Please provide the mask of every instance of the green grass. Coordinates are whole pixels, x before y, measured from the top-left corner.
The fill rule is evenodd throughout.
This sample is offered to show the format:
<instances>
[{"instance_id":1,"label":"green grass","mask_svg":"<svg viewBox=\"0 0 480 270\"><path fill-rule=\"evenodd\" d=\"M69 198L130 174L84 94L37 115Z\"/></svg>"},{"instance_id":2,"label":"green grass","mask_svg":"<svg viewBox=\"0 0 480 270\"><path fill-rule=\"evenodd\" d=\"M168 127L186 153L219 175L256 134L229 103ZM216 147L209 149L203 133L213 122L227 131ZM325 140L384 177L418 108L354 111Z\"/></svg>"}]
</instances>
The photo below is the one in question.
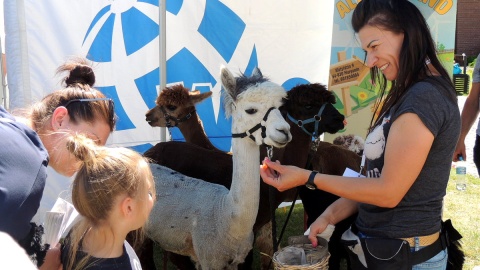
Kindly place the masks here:
<instances>
[{"instance_id":1,"label":"green grass","mask_svg":"<svg viewBox=\"0 0 480 270\"><path fill-rule=\"evenodd\" d=\"M467 187L466 191L458 191L455 187L455 171L452 169L450 180L447 189L447 193L445 197L444 212L443 219L451 219L454 226L463 235L462 244L466 256L466 261L463 269L473 269L474 266L480 266L480 179L467 174Z\"/></svg>"},{"instance_id":2,"label":"green grass","mask_svg":"<svg viewBox=\"0 0 480 270\"><path fill-rule=\"evenodd\" d=\"M446 193L444 207L443 220L451 219L454 226L463 235L462 244L466 257L464 268L470 270L476 266L480 266L480 179L471 175L467 175L467 191L458 191L455 187L455 171L452 170ZM293 236L302 235L304 230L304 219L303 206L300 204L296 204L292 215L281 241L281 247L285 247L289 236ZM277 219L277 236L280 236L280 232L288 213L289 207L285 208L277 209L276 215ZM157 269L163 269L162 253L160 249L156 247L156 261ZM254 254L255 265L258 265L256 269L260 269L259 259L261 255L256 250ZM171 270L175 269L170 263L167 269Z\"/></svg>"}]
</instances>

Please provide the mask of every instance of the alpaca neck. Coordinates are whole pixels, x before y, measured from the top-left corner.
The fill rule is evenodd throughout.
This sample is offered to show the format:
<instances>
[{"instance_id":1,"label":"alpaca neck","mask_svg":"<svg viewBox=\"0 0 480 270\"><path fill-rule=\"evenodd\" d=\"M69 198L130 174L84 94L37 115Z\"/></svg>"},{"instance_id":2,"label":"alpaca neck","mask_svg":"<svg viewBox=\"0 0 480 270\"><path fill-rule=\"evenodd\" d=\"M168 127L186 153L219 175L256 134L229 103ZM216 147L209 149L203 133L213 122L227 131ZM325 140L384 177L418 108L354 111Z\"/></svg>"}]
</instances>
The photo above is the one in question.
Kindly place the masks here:
<instances>
[{"instance_id":1,"label":"alpaca neck","mask_svg":"<svg viewBox=\"0 0 480 270\"><path fill-rule=\"evenodd\" d=\"M228 231L229 235L242 237L252 232L253 225L257 215L259 203L260 181L259 175L260 171L259 167L260 161L259 154L259 147L248 138L241 139L237 138L232 140L233 164L232 184L226 202L228 211L224 211L226 220L230 221Z\"/></svg>"},{"instance_id":2,"label":"alpaca neck","mask_svg":"<svg viewBox=\"0 0 480 270\"><path fill-rule=\"evenodd\" d=\"M203 128L202 123L197 113L192 113L192 117L184 122L178 123L178 127L184 137L186 142L194 144L206 149L221 151L215 147L210 141L207 136Z\"/></svg>"},{"instance_id":3,"label":"alpaca neck","mask_svg":"<svg viewBox=\"0 0 480 270\"><path fill-rule=\"evenodd\" d=\"M290 131L292 135L292 140L286 145L284 153L280 163L288 165L293 165L301 168L305 168L307 166L307 162L310 148L312 143L311 136L305 133L298 125L290 123Z\"/></svg>"}]
</instances>

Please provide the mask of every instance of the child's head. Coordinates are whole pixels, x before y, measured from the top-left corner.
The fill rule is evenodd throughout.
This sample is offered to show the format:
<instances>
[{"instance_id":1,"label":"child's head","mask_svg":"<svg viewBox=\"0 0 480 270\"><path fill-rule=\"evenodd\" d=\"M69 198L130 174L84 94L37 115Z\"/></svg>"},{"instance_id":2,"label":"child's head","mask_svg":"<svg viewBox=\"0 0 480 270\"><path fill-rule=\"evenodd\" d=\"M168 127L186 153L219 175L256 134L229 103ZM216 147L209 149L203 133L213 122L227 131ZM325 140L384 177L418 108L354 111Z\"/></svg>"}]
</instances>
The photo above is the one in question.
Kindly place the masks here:
<instances>
[{"instance_id":1,"label":"child's head","mask_svg":"<svg viewBox=\"0 0 480 270\"><path fill-rule=\"evenodd\" d=\"M96 145L92 140L81 135L70 137L67 143L67 148L81 163L80 168L73 182L72 199L74 205L78 212L93 226L106 223L114 226L116 221L111 218L125 218L132 221L130 230L134 230L143 226L147 219L153 204L155 192L153 177L147 162L141 155L134 151L126 148L111 148Z\"/></svg>"},{"instance_id":2,"label":"child's head","mask_svg":"<svg viewBox=\"0 0 480 270\"><path fill-rule=\"evenodd\" d=\"M90 258L89 254L85 257L77 261L76 255L82 244L83 239L89 229L101 232L111 232L114 239L118 237L124 238L129 231L136 230L142 227L146 222L155 200L155 188L151 171L146 160L141 155L134 151L126 148L112 148L101 146L91 139L82 134L67 137L66 149L81 162L73 183L72 200L77 211L82 215L83 219L74 227L66 244L70 247L69 260L65 265L66 269L84 269L85 265ZM106 237L95 238L100 246L110 245L104 241L108 235L103 235ZM107 250L114 248L106 246Z\"/></svg>"}]
</instances>

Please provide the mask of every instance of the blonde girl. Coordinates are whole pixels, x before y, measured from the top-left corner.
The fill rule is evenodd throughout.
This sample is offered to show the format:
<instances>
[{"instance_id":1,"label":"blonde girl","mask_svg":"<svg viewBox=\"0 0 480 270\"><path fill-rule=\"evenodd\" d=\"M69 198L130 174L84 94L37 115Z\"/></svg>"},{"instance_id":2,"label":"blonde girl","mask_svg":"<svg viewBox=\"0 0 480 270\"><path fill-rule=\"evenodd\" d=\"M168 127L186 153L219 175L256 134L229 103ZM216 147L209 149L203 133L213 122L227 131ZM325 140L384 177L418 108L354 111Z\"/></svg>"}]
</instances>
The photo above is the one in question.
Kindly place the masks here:
<instances>
[{"instance_id":1,"label":"blonde girl","mask_svg":"<svg viewBox=\"0 0 480 270\"><path fill-rule=\"evenodd\" d=\"M64 268L69 270L80 269L141 269L139 260L132 248L125 239L129 232L141 228L146 222L154 201L155 191L153 177L147 162L141 155L134 151L126 148L110 148L97 145L90 139L80 135L71 138L67 143L67 149L82 163L73 183L72 200L75 207L82 217L81 221L73 228L66 240L62 249L62 261Z\"/></svg>"}]
</instances>

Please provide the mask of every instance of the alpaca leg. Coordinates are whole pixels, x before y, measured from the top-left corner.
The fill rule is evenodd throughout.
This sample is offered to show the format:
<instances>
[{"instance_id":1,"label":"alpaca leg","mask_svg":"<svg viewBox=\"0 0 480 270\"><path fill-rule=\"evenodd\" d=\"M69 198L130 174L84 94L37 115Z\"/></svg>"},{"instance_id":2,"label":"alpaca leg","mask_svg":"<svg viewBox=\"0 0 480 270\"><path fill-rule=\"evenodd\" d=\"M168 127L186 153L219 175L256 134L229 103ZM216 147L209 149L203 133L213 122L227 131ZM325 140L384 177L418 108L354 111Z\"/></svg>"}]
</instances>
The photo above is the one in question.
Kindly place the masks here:
<instances>
[{"instance_id":1,"label":"alpaca leg","mask_svg":"<svg viewBox=\"0 0 480 270\"><path fill-rule=\"evenodd\" d=\"M253 248L248 254L245 259L244 262L238 265L238 270L250 270L255 269L253 266L254 261L254 257Z\"/></svg>"},{"instance_id":2,"label":"alpaca leg","mask_svg":"<svg viewBox=\"0 0 480 270\"><path fill-rule=\"evenodd\" d=\"M154 247L154 243L151 239L147 238L146 238L143 243L141 247L138 249L141 251L137 252L141 265L142 265L142 269L147 270L155 270L156 268L154 260L154 256L153 251Z\"/></svg>"},{"instance_id":3,"label":"alpaca leg","mask_svg":"<svg viewBox=\"0 0 480 270\"><path fill-rule=\"evenodd\" d=\"M273 222L269 221L256 232L255 245L259 252L264 253L262 254L266 254L269 256L261 255L260 254L261 262L261 269L267 269L270 264L270 259L273 255L272 229L272 223Z\"/></svg>"},{"instance_id":4,"label":"alpaca leg","mask_svg":"<svg viewBox=\"0 0 480 270\"><path fill-rule=\"evenodd\" d=\"M169 260L170 260L172 264L174 264L177 269L182 270L191 270L196 268L194 264L188 256L183 256L175 253L169 252Z\"/></svg>"}]
</instances>

